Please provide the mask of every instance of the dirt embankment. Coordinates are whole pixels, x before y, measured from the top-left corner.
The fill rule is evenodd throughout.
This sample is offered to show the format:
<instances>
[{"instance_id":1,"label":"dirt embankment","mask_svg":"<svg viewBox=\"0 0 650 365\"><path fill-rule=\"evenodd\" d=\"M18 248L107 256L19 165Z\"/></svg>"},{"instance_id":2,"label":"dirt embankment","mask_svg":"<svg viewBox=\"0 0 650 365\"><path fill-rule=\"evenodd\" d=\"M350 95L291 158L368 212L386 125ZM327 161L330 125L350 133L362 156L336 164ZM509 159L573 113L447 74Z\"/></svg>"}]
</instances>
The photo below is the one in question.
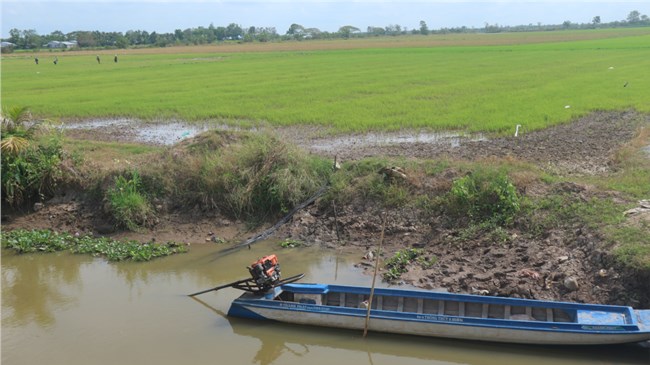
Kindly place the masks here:
<instances>
[{"instance_id":1,"label":"dirt embankment","mask_svg":"<svg viewBox=\"0 0 650 365\"><path fill-rule=\"evenodd\" d=\"M650 308L649 278L638 278L638 273L619 268L606 249L605 243L595 230L579 225L547 232L541 237L535 238L514 229L504 231L497 237L491 236L459 237L459 231L448 227L441 216L424 216L413 208L382 210L372 202L358 200L339 206L335 212L332 206L315 203L297 214L274 235L275 239L292 238L311 243L354 250L359 253L359 265L370 268L373 262L362 257L375 249L381 232L382 216L386 217L385 252L388 257L401 248L422 248L428 258L435 258L435 264L427 268L412 264L400 280L424 288L444 288L448 291L529 298L631 305ZM336 137L314 137L313 130L296 128L278 131L311 152L348 160L380 155L419 158L441 158L475 160L493 156L499 158L507 157L534 163L545 169L562 174L603 174L611 172L615 152L635 136L640 126L650 125L650 115L627 112L597 112L568 124L512 137L477 140L466 139L425 143L417 141L387 143L356 143L330 149L321 146L340 146ZM119 238L200 243L212 240L215 235L226 240L237 242L253 235L243 224L203 212L159 212L159 222L152 230L144 232L115 232L98 207L68 192L38 206L36 211L15 215L3 223L3 229L28 228L47 228L64 231L108 235ZM563 183L551 188L586 199L595 194L603 194L586 185ZM421 189L444 190L457 175L444 173L423 183ZM529 186L529 194L544 194L549 186Z\"/></svg>"}]
</instances>

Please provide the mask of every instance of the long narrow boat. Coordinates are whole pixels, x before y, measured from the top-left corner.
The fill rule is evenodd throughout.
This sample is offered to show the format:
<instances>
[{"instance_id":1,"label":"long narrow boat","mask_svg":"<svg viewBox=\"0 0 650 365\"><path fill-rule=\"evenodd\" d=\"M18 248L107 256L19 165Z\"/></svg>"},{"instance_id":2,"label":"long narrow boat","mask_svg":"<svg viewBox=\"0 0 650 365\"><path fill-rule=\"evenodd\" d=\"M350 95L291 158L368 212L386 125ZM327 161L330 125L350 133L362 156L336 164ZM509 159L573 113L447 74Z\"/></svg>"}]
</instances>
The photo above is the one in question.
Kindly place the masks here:
<instances>
[{"instance_id":1,"label":"long narrow boat","mask_svg":"<svg viewBox=\"0 0 650 365\"><path fill-rule=\"evenodd\" d=\"M369 331L415 335L513 343L556 345L597 345L641 342L650 340L650 310L635 310L630 307L545 301L386 288L377 288L374 292L368 325ZM294 283L277 286L266 292L246 292L232 302L228 315L232 316L318 326L364 330L370 292L370 288L350 286Z\"/></svg>"}]
</instances>

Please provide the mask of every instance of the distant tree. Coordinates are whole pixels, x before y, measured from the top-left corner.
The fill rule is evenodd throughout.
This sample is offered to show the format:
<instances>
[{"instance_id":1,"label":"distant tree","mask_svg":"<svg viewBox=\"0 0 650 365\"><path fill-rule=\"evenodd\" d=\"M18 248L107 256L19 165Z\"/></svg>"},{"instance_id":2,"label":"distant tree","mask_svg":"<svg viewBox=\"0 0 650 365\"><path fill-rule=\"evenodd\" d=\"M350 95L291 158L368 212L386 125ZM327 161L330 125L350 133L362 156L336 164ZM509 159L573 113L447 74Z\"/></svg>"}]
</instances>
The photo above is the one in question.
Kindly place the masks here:
<instances>
[{"instance_id":1,"label":"distant tree","mask_svg":"<svg viewBox=\"0 0 650 365\"><path fill-rule=\"evenodd\" d=\"M35 30L31 29L29 30L25 30L23 35L24 37L24 48L33 49L37 49L41 47L42 45L42 40L41 38Z\"/></svg>"},{"instance_id":2,"label":"distant tree","mask_svg":"<svg viewBox=\"0 0 650 365\"><path fill-rule=\"evenodd\" d=\"M570 28L572 24L571 21L567 20L563 22L563 27L566 29Z\"/></svg>"},{"instance_id":3,"label":"distant tree","mask_svg":"<svg viewBox=\"0 0 650 365\"><path fill-rule=\"evenodd\" d=\"M64 41L66 40L66 37L64 33L58 30L57 30L55 31L54 31L47 37L49 40Z\"/></svg>"},{"instance_id":4,"label":"distant tree","mask_svg":"<svg viewBox=\"0 0 650 365\"><path fill-rule=\"evenodd\" d=\"M429 34L429 30L427 25L425 21L421 20L420 23L420 34L424 35L428 35Z\"/></svg>"},{"instance_id":5,"label":"distant tree","mask_svg":"<svg viewBox=\"0 0 650 365\"><path fill-rule=\"evenodd\" d=\"M214 30L214 34L217 38L218 41L224 41L222 40L226 39L226 27L216 27L218 28Z\"/></svg>"},{"instance_id":6,"label":"distant tree","mask_svg":"<svg viewBox=\"0 0 650 365\"><path fill-rule=\"evenodd\" d=\"M356 27L350 25L346 25L339 28L338 32L342 38L350 38L351 34L360 32L360 29Z\"/></svg>"},{"instance_id":7,"label":"distant tree","mask_svg":"<svg viewBox=\"0 0 650 365\"><path fill-rule=\"evenodd\" d=\"M92 33L87 31L81 31L76 33L76 37L79 47L93 47L96 45L96 41Z\"/></svg>"},{"instance_id":8,"label":"distant tree","mask_svg":"<svg viewBox=\"0 0 650 365\"><path fill-rule=\"evenodd\" d=\"M286 33L286 35L298 40L303 38L304 37L305 29L302 25L294 23L289 27L289 28Z\"/></svg>"},{"instance_id":9,"label":"distant tree","mask_svg":"<svg viewBox=\"0 0 650 365\"><path fill-rule=\"evenodd\" d=\"M367 29L367 34L375 36L385 35L386 33L386 32L385 28L380 27L368 26Z\"/></svg>"},{"instance_id":10,"label":"distant tree","mask_svg":"<svg viewBox=\"0 0 650 365\"><path fill-rule=\"evenodd\" d=\"M180 29L175 29L174 34L175 39L179 41L182 41L184 35L182 30Z\"/></svg>"},{"instance_id":11,"label":"distant tree","mask_svg":"<svg viewBox=\"0 0 650 365\"><path fill-rule=\"evenodd\" d=\"M21 41L21 36L22 32L18 29L14 28L9 31L10 38L9 36L8 41L17 45L19 45Z\"/></svg>"},{"instance_id":12,"label":"distant tree","mask_svg":"<svg viewBox=\"0 0 650 365\"><path fill-rule=\"evenodd\" d=\"M641 20L639 11L635 10L629 13L627 17L627 22L630 23L636 23L641 21L639 20Z\"/></svg>"},{"instance_id":13,"label":"distant tree","mask_svg":"<svg viewBox=\"0 0 650 365\"><path fill-rule=\"evenodd\" d=\"M121 34L115 38L115 47L123 49L128 47L129 43L129 42L128 38L127 38Z\"/></svg>"},{"instance_id":14,"label":"distant tree","mask_svg":"<svg viewBox=\"0 0 650 365\"><path fill-rule=\"evenodd\" d=\"M601 17L599 16L595 16L592 21L593 24L595 25L599 25L601 22Z\"/></svg>"},{"instance_id":15,"label":"distant tree","mask_svg":"<svg viewBox=\"0 0 650 365\"><path fill-rule=\"evenodd\" d=\"M265 28L258 28L257 31L257 40L261 42L267 42L273 39L278 37L278 35L275 28L273 27L267 27Z\"/></svg>"},{"instance_id":16,"label":"distant tree","mask_svg":"<svg viewBox=\"0 0 650 365\"><path fill-rule=\"evenodd\" d=\"M226 27L226 38L236 40L234 39L239 39L243 37L243 29L238 24L232 23Z\"/></svg>"},{"instance_id":17,"label":"distant tree","mask_svg":"<svg viewBox=\"0 0 650 365\"><path fill-rule=\"evenodd\" d=\"M401 33L402 29L403 28L399 25L395 24L396 25L391 24L385 28L385 33L389 35L398 35Z\"/></svg>"}]
</instances>

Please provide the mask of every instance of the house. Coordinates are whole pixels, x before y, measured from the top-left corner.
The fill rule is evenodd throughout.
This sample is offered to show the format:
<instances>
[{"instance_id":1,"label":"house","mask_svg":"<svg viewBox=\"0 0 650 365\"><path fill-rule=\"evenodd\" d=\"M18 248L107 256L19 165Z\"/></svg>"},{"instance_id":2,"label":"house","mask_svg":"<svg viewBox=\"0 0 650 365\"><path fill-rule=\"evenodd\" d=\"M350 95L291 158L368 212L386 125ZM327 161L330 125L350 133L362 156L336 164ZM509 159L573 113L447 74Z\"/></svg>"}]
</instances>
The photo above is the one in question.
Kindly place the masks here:
<instances>
[{"instance_id":1,"label":"house","mask_svg":"<svg viewBox=\"0 0 650 365\"><path fill-rule=\"evenodd\" d=\"M78 47L78 45L77 41L51 41L46 44L47 49L48 48L69 48Z\"/></svg>"},{"instance_id":2,"label":"house","mask_svg":"<svg viewBox=\"0 0 650 365\"><path fill-rule=\"evenodd\" d=\"M15 44L10 42L3 41L1 42L0 43L0 48L11 47L15 47Z\"/></svg>"}]
</instances>

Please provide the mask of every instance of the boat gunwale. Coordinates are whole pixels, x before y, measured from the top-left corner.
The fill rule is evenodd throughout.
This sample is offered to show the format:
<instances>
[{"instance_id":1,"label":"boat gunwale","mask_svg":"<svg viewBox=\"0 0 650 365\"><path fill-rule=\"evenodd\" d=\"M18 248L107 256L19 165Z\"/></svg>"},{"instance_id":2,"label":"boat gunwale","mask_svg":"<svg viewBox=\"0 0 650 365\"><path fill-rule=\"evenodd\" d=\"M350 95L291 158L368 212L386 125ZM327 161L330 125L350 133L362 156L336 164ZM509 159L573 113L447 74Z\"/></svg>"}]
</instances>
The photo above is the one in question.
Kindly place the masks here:
<instances>
[{"instance_id":1,"label":"boat gunwale","mask_svg":"<svg viewBox=\"0 0 650 365\"><path fill-rule=\"evenodd\" d=\"M506 305L514 303L518 306L527 306L541 308L600 311L624 314L632 322L625 325L636 324L636 319L634 315L634 309L628 306L610 305L541 300L505 297L488 296L420 290L408 289L384 288L374 288L374 295L430 299L477 303L498 304L502 304ZM280 290L291 292L305 294L327 294L330 292L341 292L359 294L370 294L370 288L355 286L333 285L327 284L293 283L280 286ZM304 290L313 287L314 291ZM325 288L324 290L318 291L318 288Z\"/></svg>"}]
</instances>

